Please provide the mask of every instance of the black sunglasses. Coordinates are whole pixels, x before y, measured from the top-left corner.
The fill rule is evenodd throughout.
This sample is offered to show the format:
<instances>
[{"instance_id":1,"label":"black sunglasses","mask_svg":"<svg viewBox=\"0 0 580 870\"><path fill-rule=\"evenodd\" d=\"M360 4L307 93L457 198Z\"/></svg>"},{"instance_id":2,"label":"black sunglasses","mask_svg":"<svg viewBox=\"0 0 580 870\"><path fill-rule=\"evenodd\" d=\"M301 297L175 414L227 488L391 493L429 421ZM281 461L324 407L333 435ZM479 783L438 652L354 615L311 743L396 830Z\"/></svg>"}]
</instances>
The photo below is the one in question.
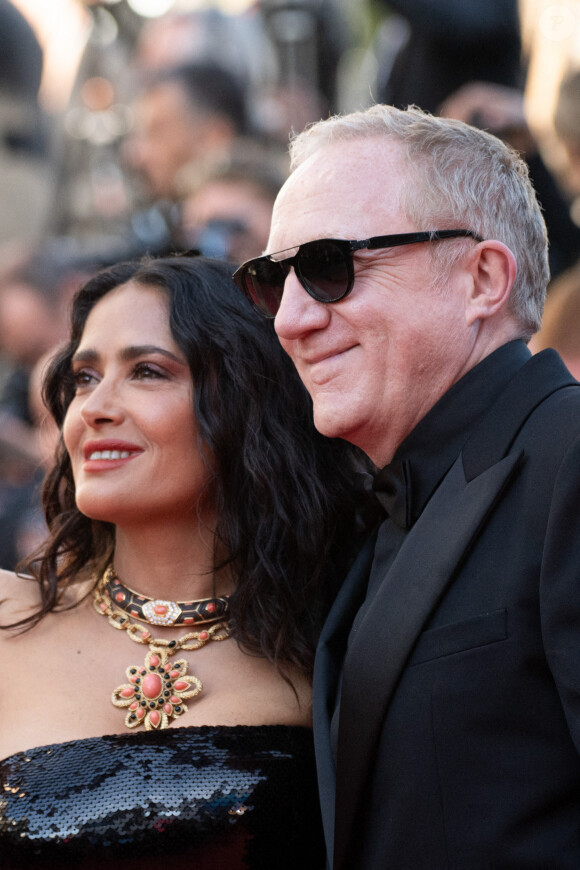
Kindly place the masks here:
<instances>
[{"instance_id":1,"label":"black sunglasses","mask_svg":"<svg viewBox=\"0 0 580 870\"><path fill-rule=\"evenodd\" d=\"M281 303L285 282L292 266L301 285L312 298L323 303L332 303L344 299L352 289L354 283L353 252L364 249L378 249L460 237L469 237L479 242L483 239L472 231L464 229L447 230L385 235L358 241L331 239L320 239L299 245L294 256L275 260L285 251L254 258L244 263L234 272L233 279L238 287L257 310L268 318L275 318Z\"/></svg>"}]
</instances>

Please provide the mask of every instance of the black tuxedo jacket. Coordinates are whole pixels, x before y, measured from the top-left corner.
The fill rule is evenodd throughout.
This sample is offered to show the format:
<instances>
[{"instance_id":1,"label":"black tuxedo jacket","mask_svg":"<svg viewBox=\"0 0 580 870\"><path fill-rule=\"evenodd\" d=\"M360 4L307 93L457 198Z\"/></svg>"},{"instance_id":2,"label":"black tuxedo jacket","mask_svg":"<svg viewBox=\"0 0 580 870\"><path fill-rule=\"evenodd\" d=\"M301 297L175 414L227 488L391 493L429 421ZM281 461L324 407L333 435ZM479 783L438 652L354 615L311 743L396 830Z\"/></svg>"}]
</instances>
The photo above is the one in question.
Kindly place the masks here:
<instances>
[{"instance_id":1,"label":"black tuxedo jacket","mask_svg":"<svg viewBox=\"0 0 580 870\"><path fill-rule=\"evenodd\" d=\"M330 865L338 870L496 870L580 868L580 387L552 350L528 360L486 414L412 528L344 654L353 618L364 599L375 539L368 541L348 576L323 629L315 664L314 723L321 801ZM342 678L336 779L329 739L329 724Z\"/></svg>"}]
</instances>

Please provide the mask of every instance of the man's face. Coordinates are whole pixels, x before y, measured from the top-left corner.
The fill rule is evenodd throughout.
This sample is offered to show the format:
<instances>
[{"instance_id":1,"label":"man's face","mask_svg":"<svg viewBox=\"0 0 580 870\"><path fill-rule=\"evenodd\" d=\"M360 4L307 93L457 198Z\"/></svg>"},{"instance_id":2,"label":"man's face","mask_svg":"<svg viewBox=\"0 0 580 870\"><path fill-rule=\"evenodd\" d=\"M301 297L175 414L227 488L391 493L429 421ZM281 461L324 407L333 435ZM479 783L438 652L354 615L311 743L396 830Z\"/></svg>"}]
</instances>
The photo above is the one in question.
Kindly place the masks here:
<instances>
[{"instance_id":1,"label":"man's face","mask_svg":"<svg viewBox=\"0 0 580 870\"><path fill-rule=\"evenodd\" d=\"M188 163L200 157L200 149L204 120L203 116L197 117L189 105L180 85L175 82L166 82L150 90L137 101L135 108L135 128L127 148L128 159L133 168L141 174L152 196L174 198L178 173Z\"/></svg>"},{"instance_id":2,"label":"man's face","mask_svg":"<svg viewBox=\"0 0 580 870\"><path fill-rule=\"evenodd\" d=\"M253 257L260 256L267 243L272 214L272 201L263 194L250 182L217 178L209 180L182 202L182 220L184 237L189 247L204 249L200 239L212 224L217 227L221 223L224 227L224 255L233 261L240 263ZM233 228L228 234L225 230L228 224Z\"/></svg>"},{"instance_id":3,"label":"man's face","mask_svg":"<svg viewBox=\"0 0 580 870\"><path fill-rule=\"evenodd\" d=\"M323 304L309 297L291 269L274 325L283 346L292 359L313 400L315 425L324 435L346 439L362 448L379 467L389 461L400 443L438 399L470 367L477 326L466 325L466 293L470 276L458 266L453 269L443 292L435 287L431 242L397 248L356 252L354 261L355 283L351 293L339 303ZM399 193L411 182L397 141L377 138L329 145L308 159L286 182L276 202L268 248L270 254L318 238L364 239L372 236L429 229L412 225L399 206Z\"/></svg>"}]
</instances>

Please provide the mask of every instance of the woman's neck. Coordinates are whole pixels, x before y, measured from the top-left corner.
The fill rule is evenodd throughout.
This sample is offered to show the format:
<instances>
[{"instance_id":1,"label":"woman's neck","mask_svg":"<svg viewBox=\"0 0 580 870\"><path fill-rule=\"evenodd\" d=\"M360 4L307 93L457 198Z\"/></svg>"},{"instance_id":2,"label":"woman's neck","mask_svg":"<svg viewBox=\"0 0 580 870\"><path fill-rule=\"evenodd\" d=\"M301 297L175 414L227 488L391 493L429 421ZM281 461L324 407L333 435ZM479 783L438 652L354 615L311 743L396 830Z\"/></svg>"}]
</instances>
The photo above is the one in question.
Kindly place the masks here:
<instances>
[{"instance_id":1,"label":"woman's neck","mask_svg":"<svg viewBox=\"0 0 580 870\"><path fill-rule=\"evenodd\" d=\"M214 536L211 529L202 527L189 528L186 533L177 528L163 528L156 533L149 529L146 534L141 530L117 529L113 562L115 571L123 583L139 593L148 597L180 601L209 597L231 593L234 585L222 569L217 575L214 569Z\"/></svg>"}]
</instances>

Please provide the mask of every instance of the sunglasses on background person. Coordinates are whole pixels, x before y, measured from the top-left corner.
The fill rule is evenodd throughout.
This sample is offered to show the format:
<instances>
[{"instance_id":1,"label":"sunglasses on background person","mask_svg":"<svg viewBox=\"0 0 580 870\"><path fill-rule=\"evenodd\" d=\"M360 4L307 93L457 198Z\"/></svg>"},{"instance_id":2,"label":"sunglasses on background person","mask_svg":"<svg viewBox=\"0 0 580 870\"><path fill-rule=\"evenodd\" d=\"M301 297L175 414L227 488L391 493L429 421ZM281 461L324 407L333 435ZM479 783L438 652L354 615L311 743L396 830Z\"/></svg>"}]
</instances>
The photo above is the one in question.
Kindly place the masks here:
<instances>
[{"instance_id":1,"label":"sunglasses on background person","mask_svg":"<svg viewBox=\"0 0 580 870\"><path fill-rule=\"evenodd\" d=\"M464 229L443 230L378 236L363 240L320 239L278 252L249 260L241 265L233 275L233 280L249 301L260 313L269 318L275 317L281 304L285 281L292 266L301 285L312 298L323 303L338 302L348 295L354 284L353 252L365 249L379 249L468 236L478 242L483 239L472 231ZM279 259L280 255L292 250L296 251L295 255Z\"/></svg>"}]
</instances>

